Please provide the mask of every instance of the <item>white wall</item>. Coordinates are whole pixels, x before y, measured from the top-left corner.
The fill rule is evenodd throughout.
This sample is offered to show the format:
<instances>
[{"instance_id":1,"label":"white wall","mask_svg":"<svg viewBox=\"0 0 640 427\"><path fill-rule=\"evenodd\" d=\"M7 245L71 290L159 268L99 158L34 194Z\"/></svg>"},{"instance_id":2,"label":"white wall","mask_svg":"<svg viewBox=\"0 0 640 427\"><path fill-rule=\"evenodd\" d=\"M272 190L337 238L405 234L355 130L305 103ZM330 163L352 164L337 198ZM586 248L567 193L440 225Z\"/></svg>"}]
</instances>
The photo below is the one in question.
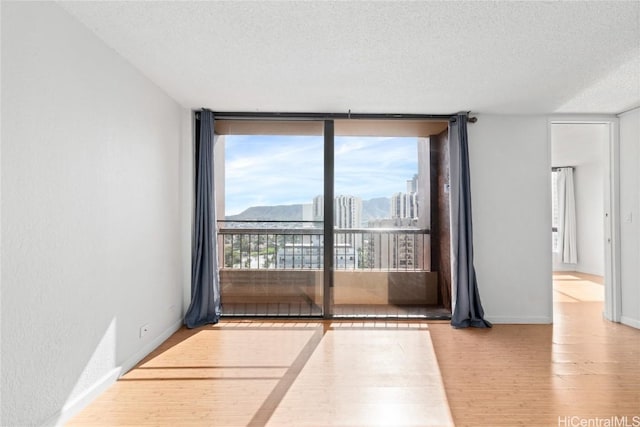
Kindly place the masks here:
<instances>
[{"instance_id":1,"label":"white wall","mask_svg":"<svg viewBox=\"0 0 640 427\"><path fill-rule=\"evenodd\" d=\"M477 123L468 125L473 213L475 262L481 298L487 319L499 323L550 323L552 319L551 269L552 265L551 246L550 157L546 118L542 116L517 116L479 115Z\"/></svg>"},{"instance_id":2,"label":"white wall","mask_svg":"<svg viewBox=\"0 0 640 427\"><path fill-rule=\"evenodd\" d=\"M604 198L604 161L609 142L609 125L600 123L556 123L551 125L551 156L552 166L575 166L574 174L576 205L576 221L578 264L563 264L559 253L553 253L553 270L573 271L604 276Z\"/></svg>"},{"instance_id":3,"label":"white wall","mask_svg":"<svg viewBox=\"0 0 640 427\"><path fill-rule=\"evenodd\" d=\"M640 225L640 208L639 204L640 184L640 108L620 115L620 204L621 219L620 224L621 236L620 240L621 248L621 274L621 322L640 329Z\"/></svg>"},{"instance_id":4,"label":"white wall","mask_svg":"<svg viewBox=\"0 0 640 427\"><path fill-rule=\"evenodd\" d=\"M180 206L181 224L181 235L183 267L182 274L182 313L186 313L190 304L191 294L191 276L192 272L191 265L193 226L194 202L194 170L195 120L193 112L185 109L182 114L182 142L180 150L180 174L181 180L180 184L181 192Z\"/></svg>"},{"instance_id":5,"label":"white wall","mask_svg":"<svg viewBox=\"0 0 640 427\"><path fill-rule=\"evenodd\" d=\"M55 3L2 2L2 259L2 425L21 426L60 422L116 377L120 367L129 367L180 326L184 269L180 201L189 199L181 193L181 165L181 132L183 109ZM139 338L139 327L147 323L151 331L143 338Z\"/></svg>"}]
</instances>

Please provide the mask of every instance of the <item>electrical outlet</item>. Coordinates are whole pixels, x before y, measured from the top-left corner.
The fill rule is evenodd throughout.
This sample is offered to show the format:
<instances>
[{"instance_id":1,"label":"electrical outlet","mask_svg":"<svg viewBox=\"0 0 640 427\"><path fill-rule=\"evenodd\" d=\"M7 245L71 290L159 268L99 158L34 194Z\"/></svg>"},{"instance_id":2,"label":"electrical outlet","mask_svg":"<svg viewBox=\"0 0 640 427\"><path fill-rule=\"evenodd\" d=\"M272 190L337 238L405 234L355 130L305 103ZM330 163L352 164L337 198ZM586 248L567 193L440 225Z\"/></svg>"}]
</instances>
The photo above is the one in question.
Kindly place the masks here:
<instances>
[{"instance_id":1,"label":"electrical outlet","mask_svg":"<svg viewBox=\"0 0 640 427\"><path fill-rule=\"evenodd\" d=\"M144 334L145 336L148 331L149 333L149 326L150 325L146 324L140 327L140 338L144 337Z\"/></svg>"}]
</instances>

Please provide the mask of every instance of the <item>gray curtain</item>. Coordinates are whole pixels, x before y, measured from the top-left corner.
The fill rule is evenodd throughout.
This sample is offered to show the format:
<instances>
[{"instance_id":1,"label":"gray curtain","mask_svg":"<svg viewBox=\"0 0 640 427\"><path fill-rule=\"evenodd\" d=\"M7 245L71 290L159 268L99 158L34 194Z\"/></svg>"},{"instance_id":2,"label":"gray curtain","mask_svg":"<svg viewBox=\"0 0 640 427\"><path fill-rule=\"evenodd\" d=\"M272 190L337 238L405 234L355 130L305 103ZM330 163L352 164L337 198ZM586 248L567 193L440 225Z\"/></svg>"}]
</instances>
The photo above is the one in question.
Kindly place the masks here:
<instances>
[{"instance_id":1,"label":"gray curtain","mask_svg":"<svg viewBox=\"0 0 640 427\"><path fill-rule=\"evenodd\" d=\"M469 161L468 155L467 114L458 114L455 121L450 123L449 130L450 152L451 253L452 275L452 285L454 292L454 309L451 321L452 326L456 328L475 327L485 328L493 325L484 319L484 314L479 295L475 269L473 263L473 239Z\"/></svg>"},{"instance_id":2,"label":"gray curtain","mask_svg":"<svg viewBox=\"0 0 640 427\"><path fill-rule=\"evenodd\" d=\"M217 247L217 238L214 175L213 171L214 159L214 125L213 112L204 109L200 114L199 126L196 126L195 193L195 204L192 257L191 302L185 317L185 323L188 328L194 328L205 324L218 323L221 311Z\"/></svg>"}]
</instances>

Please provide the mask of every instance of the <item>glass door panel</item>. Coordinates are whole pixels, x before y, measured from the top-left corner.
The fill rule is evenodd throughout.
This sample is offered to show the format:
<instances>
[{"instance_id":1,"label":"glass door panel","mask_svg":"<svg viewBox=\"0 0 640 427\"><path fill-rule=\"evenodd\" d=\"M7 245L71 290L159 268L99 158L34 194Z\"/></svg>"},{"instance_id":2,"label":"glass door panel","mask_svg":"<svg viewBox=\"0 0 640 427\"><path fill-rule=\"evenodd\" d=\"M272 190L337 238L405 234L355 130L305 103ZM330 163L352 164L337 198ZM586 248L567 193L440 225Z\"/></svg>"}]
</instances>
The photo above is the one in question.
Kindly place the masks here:
<instances>
[{"instance_id":1,"label":"glass door panel","mask_svg":"<svg viewBox=\"0 0 640 427\"><path fill-rule=\"evenodd\" d=\"M336 136L334 148L334 238L333 315L337 317L418 317L426 315L428 308L438 303L437 276L430 271L430 241L429 237L430 205L429 138L411 137Z\"/></svg>"},{"instance_id":2,"label":"glass door panel","mask_svg":"<svg viewBox=\"0 0 640 427\"><path fill-rule=\"evenodd\" d=\"M323 139L321 126L314 127L314 134L292 135L287 123L269 124L264 129L276 134L228 135L219 136L216 145L216 153L223 161L216 162L218 173L215 184L224 183L223 194L217 202L218 209L219 245L221 296L224 316L323 316L323 229L322 216L318 217L314 211L314 200L323 196Z\"/></svg>"}]
</instances>

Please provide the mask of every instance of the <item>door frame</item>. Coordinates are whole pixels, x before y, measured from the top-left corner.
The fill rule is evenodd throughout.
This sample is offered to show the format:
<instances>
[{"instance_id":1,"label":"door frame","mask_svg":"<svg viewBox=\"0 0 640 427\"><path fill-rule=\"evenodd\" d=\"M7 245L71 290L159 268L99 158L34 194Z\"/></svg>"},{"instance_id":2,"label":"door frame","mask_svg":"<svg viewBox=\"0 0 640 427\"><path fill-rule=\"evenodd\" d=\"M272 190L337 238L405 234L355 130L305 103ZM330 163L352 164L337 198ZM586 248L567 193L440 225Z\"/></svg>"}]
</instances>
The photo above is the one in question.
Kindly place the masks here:
<instances>
[{"instance_id":1,"label":"door frame","mask_svg":"<svg viewBox=\"0 0 640 427\"><path fill-rule=\"evenodd\" d=\"M325 120L323 125L324 129L324 213L323 221L324 233L323 243L324 245L323 261L324 259L323 272L323 319L329 319L333 318L334 312L334 216L334 169L335 158L334 154L335 142L335 129L333 120Z\"/></svg>"},{"instance_id":2,"label":"door frame","mask_svg":"<svg viewBox=\"0 0 640 427\"><path fill-rule=\"evenodd\" d=\"M549 170L551 170L551 130L553 124L603 124L608 126L608 141L603 150L605 156L604 163L603 207L604 211L604 226L605 272L604 282L605 292L604 310L603 314L606 319L615 322L620 322L621 310L620 253L621 249L620 242L620 189L619 166L620 162L619 135L619 119L614 115L553 115L548 118L548 134ZM550 294L553 295L553 281L550 280Z\"/></svg>"}]
</instances>

